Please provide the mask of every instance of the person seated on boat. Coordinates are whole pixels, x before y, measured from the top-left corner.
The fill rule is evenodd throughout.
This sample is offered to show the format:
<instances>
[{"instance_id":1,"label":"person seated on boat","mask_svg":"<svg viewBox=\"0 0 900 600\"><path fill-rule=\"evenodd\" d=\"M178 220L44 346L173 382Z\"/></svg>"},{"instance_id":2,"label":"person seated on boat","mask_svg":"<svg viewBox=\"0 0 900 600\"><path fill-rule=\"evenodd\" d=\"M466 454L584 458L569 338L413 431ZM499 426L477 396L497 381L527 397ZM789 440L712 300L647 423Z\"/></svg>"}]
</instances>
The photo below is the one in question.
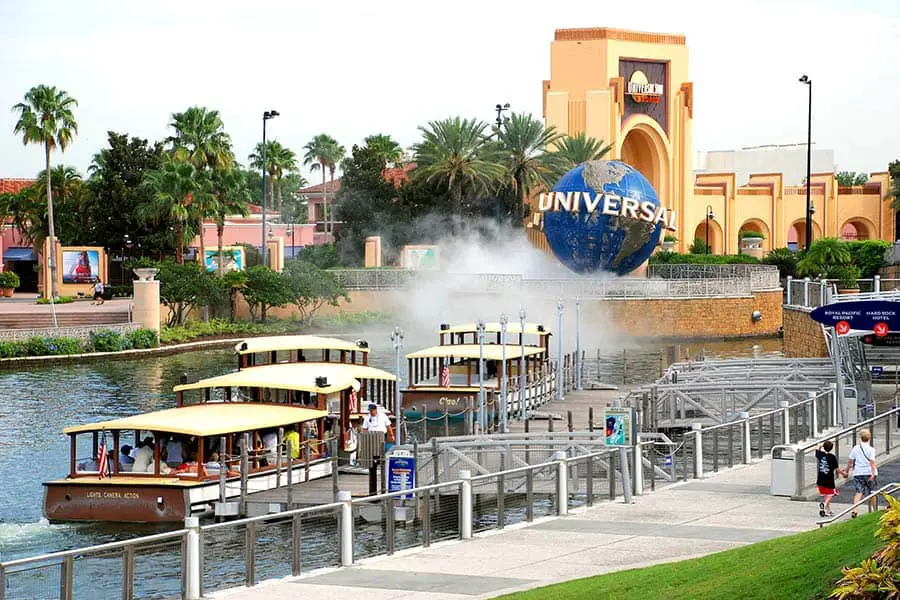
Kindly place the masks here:
<instances>
[{"instance_id":1,"label":"person seated on boat","mask_svg":"<svg viewBox=\"0 0 900 600\"><path fill-rule=\"evenodd\" d=\"M131 471L135 460L131 456L132 447L126 444L122 446L120 450L119 463L119 471Z\"/></svg>"},{"instance_id":2,"label":"person seated on boat","mask_svg":"<svg viewBox=\"0 0 900 600\"><path fill-rule=\"evenodd\" d=\"M227 463L220 461L220 455L216 452L212 452L209 461L205 463L204 467L209 475L213 475L218 476L223 467L227 469ZM228 469L226 475L230 477L239 475L239 472L234 470Z\"/></svg>"},{"instance_id":3,"label":"person seated on boat","mask_svg":"<svg viewBox=\"0 0 900 600\"><path fill-rule=\"evenodd\" d=\"M269 430L261 435L262 440L266 451L266 459L269 464L274 464L276 455L278 451L278 435L277 430Z\"/></svg>"},{"instance_id":4,"label":"person seated on boat","mask_svg":"<svg viewBox=\"0 0 900 600\"><path fill-rule=\"evenodd\" d=\"M301 444L300 440L299 425L295 423L288 432L284 436L283 440L285 445L285 450L290 444L290 449L291 459L295 459L299 458Z\"/></svg>"},{"instance_id":5,"label":"person seated on boat","mask_svg":"<svg viewBox=\"0 0 900 600\"><path fill-rule=\"evenodd\" d=\"M300 350L299 352L298 350L297 362L306 362L307 360L305 356L304 355L302 350Z\"/></svg>"},{"instance_id":6,"label":"person seated on boat","mask_svg":"<svg viewBox=\"0 0 900 600\"><path fill-rule=\"evenodd\" d=\"M154 438L148 435L143 441L138 443L138 448L135 454L132 469L135 472L147 472L148 467L152 467L154 460Z\"/></svg>"},{"instance_id":7,"label":"person seated on boat","mask_svg":"<svg viewBox=\"0 0 900 600\"><path fill-rule=\"evenodd\" d=\"M164 475L170 474L172 470L167 463L167 450L163 447L160 454L159 474ZM155 461L151 458L149 465L145 468L144 472L154 474L155 472ZM133 471L137 471L137 458ZM150 446L152 449L152 442Z\"/></svg>"},{"instance_id":8,"label":"person seated on boat","mask_svg":"<svg viewBox=\"0 0 900 600\"><path fill-rule=\"evenodd\" d=\"M265 444L261 438L257 438L255 442L254 449L250 457L255 457L256 465L259 467L266 467L270 464L267 459L267 450Z\"/></svg>"},{"instance_id":9,"label":"person seated on boat","mask_svg":"<svg viewBox=\"0 0 900 600\"><path fill-rule=\"evenodd\" d=\"M497 361L486 361L486 379L497 378L498 374L498 365Z\"/></svg>"},{"instance_id":10,"label":"person seated on boat","mask_svg":"<svg viewBox=\"0 0 900 600\"><path fill-rule=\"evenodd\" d=\"M179 466L187 455L185 452L185 443L174 435L167 440L165 447L168 455L167 463L170 466Z\"/></svg>"},{"instance_id":11,"label":"person seated on boat","mask_svg":"<svg viewBox=\"0 0 900 600\"><path fill-rule=\"evenodd\" d=\"M363 420L362 427L364 431L385 433L386 441L394 442L394 432L389 418L384 412L380 410L378 404L370 403L368 407L369 412Z\"/></svg>"},{"instance_id":12,"label":"person seated on boat","mask_svg":"<svg viewBox=\"0 0 900 600\"><path fill-rule=\"evenodd\" d=\"M182 463L179 467L174 470L174 473L180 475L193 474L202 477L206 477L206 472L202 465L198 465L198 457L196 452L191 453L187 462Z\"/></svg>"}]
</instances>

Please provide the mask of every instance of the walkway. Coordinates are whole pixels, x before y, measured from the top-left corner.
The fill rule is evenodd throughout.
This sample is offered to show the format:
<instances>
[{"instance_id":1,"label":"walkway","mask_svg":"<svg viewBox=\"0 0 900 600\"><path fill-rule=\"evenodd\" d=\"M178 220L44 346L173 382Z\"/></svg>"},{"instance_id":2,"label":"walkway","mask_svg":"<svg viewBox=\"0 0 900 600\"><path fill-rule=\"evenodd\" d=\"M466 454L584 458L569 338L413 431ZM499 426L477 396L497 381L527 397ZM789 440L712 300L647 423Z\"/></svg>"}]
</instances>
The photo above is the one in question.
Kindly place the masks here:
<instances>
[{"instance_id":1,"label":"walkway","mask_svg":"<svg viewBox=\"0 0 900 600\"><path fill-rule=\"evenodd\" d=\"M59 327L69 327L124 323L128 323L129 308L134 301L130 298L122 298L108 301L101 305L91 305L90 301L78 301L66 304L59 304L55 306ZM33 297L24 300L16 297L10 299L0 299L0 329L31 329L52 327L51 308L49 304L37 304Z\"/></svg>"},{"instance_id":2,"label":"walkway","mask_svg":"<svg viewBox=\"0 0 900 600\"><path fill-rule=\"evenodd\" d=\"M513 527L465 542L456 541L364 561L351 568L324 570L301 577L262 583L256 587L221 592L213 597L231 600L284 600L307 596L323 600L357 598L372 600L465 600L475 598L491 598L504 593L609 572L699 556L816 527L817 504L768 496L770 462L766 460L703 479L677 484L636 499L635 505L605 503L562 517L547 518L526 526Z\"/></svg>"}]
</instances>

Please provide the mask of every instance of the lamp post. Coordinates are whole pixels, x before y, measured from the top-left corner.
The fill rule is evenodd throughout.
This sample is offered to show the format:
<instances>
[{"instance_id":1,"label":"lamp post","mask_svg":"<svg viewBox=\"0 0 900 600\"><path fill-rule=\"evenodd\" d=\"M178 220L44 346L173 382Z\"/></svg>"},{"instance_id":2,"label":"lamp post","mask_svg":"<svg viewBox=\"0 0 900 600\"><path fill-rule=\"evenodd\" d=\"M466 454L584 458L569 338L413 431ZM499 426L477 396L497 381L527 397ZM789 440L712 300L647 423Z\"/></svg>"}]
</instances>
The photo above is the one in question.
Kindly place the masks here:
<instances>
[{"instance_id":1,"label":"lamp post","mask_svg":"<svg viewBox=\"0 0 900 600\"><path fill-rule=\"evenodd\" d=\"M266 126L269 119L279 116L279 112L275 110L270 110L263 113L262 162L262 207L261 218L262 222L261 241L261 262L263 266L267 266L267 247L266 224L266 206L267 184L266 177L267 173L266 144Z\"/></svg>"},{"instance_id":2,"label":"lamp post","mask_svg":"<svg viewBox=\"0 0 900 600\"><path fill-rule=\"evenodd\" d=\"M575 390L582 390L582 370L583 370L581 350L581 303L580 298L576 298L575 304L576 318L576 338L575 375Z\"/></svg>"},{"instance_id":3,"label":"lamp post","mask_svg":"<svg viewBox=\"0 0 900 600\"><path fill-rule=\"evenodd\" d=\"M291 239L291 258L296 258L296 251L294 241L294 228L293 224L289 224L285 232L285 235L290 235Z\"/></svg>"},{"instance_id":4,"label":"lamp post","mask_svg":"<svg viewBox=\"0 0 900 600\"><path fill-rule=\"evenodd\" d=\"M564 400L563 379L563 324L564 302L561 300L557 302L558 323L557 332L558 337L557 356L557 399L560 401Z\"/></svg>"},{"instance_id":5,"label":"lamp post","mask_svg":"<svg viewBox=\"0 0 900 600\"><path fill-rule=\"evenodd\" d=\"M501 417L501 427L502 433L508 433L508 402L507 393L506 360L507 328L509 320L509 316L504 313L500 315L501 335L501 364L500 375L501 405L500 409Z\"/></svg>"},{"instance_id":6,"label":"lamp post","mask_svg":"<svg viewBox=\"0 0 900 600\"><path fill-rule=\"evenodd\" d=\"M394 402L397 427L396 440L397 445L402 444L403 421L401 393L400 391L401 363L400 358L404 335L401 328L397 325L391 334L391 339L395 355L395 374L396 378L395 387L395 397Z\"/></svg>"},{"instance_id":7,"label":"lamp post","mask_svg":"<svg viewBox=\"0 0 900 600\"><path fill-rule=\"evenodd\" d=\"M707 205L706 210L706 254L710 254L710 220L715 218L711 205Z\"/></svg>"},{"instance_id":8,"label":"lamp post","mask_svg":"<svg viewBox=\"0 0 900 600\"><path fill-rule=\"evenodd\" d=\"M526 325L526 311L522 307L519 312L520 326L520 352L519 375L519 408L518 419L521 421L526 419L526 366L524 338Z\"/></svg>"},{"instance_id":9,"label":"lamp post","mask_svg":"<svg viewBox=\"0 0 900 600\"><path fill-rule=\"evenodd\" d=\"M496 113L497 111L496 123L498 134L503 123L502 113L510 108L510 104L508 102L504 104L497 104L495 107Z\"/></svg>"},{"instance_id":10,"label":"lamp post","mask_svg":"<svg viewBox=\"0 0 900 600\"><path fill-rule=\"evenodd\" d=\"M485 324L483 320L479 319L477 325L477 330L479 346L479 366L478 370L479 378L479 413L478 415L479 433L483 434L485 429L486 422L485 415L486 408L484 384L484 346Z\"/></svg>"},{"instance_id":11,"label":"lamp post","mask_svg":"<svg viewBox=\"0 0 900 600\"><path fill-rule=\"evenodd\" d=\"M806 200L806 218L805 229L806 249L809 249L812 239L812 218L813 214L811 199L811 115L812 93L812 80L805 74L799 78L799 82L808 86L808 129L807 152Z\"/></svg>"}]
</instances>

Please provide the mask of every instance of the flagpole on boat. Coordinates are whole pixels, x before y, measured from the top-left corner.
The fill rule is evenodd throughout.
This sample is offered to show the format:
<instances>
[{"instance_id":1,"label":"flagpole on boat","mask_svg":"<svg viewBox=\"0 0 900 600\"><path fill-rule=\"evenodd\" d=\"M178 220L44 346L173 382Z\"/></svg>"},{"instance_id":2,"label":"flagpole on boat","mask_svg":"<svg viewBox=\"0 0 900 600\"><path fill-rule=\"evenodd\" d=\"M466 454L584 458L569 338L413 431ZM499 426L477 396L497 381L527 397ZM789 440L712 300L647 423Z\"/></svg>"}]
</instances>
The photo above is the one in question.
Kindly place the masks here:
<instances>
[{"instance_id":1,"label":"flagpole on boat","mask_svg":"<svg viewBox=\"0 0 900 600\"><path fill-rule=\"evenodd\" d=\"M509 316L502 312L500 317L501 331L501 367L500 372L501 382L501 404L500 408L501 414L501 423L502 433L508 433L508 408L506 368L507 325L509 321Z\"/></svg>"},{"instance_id":2,"label":"flagpole on boat","mask_svg":"<svg viewBox=\"0 0 900 600\"><path fill-rule=\"evenodd\" d=\"M391 334L391 338L395 354L395 374L396 378L395 387L395 396L394 403L396 419L396 445L402 445L402 422L403 418L402 411L402 404L400 388L401 366L400 356L403 343L403 331L398 325Z\"/></svg>"},{"instance_id":3,"label":"flagpole on boat","mask_svg":"<svg viewBox=\"0 0 900 600\"><path fill-rule=\"evenodd\" d=\"M521 422L526 419L526 372L525 349L524 339L526 323L526 311L524 307L519 310L520 326L520 349L519 380L519 405L518 418Z\"/></svg>"},{"instance_id":4,"label":"flagpole on boat","mask_svg":"<svg viewBox=\"0 0 900 600\"><path fill-rule=\"evenodd\" d=\"M485 324L483 320L479 319L477 325L479 348L479 366L478 370L479 378L479 412L478 417L479 430L480 435L485 433L486 419L485 410L486 412L484 382L484 344Z\"/></svg>"}]
</instances>

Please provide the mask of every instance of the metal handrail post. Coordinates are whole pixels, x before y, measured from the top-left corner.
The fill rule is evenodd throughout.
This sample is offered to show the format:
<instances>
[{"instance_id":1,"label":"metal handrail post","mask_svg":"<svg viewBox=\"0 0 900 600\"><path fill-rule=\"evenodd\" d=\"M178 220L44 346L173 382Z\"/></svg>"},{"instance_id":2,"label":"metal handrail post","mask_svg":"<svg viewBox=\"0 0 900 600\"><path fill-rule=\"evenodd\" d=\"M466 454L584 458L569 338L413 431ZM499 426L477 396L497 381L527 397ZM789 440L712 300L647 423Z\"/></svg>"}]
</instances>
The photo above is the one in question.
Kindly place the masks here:
<instances>
[{"instance_id":1,"label":"metal handrail post","mask_svg":"<svg viewBox=\"0 0 900 600\"><path fill-rule=\"evenodd\" d=\"M816 392L808 392L808 395L810 407L810 418L809 433L811 438L815 438L818 433L818 408L817 406L818 400Z\"/></svg>"},{"instance_id":2,"label":"metal handrail post","mask_svg":"<svg viewBox=\"0 0 900 600\"><path fill-rule=\"evenodd\" d=\"M467 470L459 470L460 486L460 502L461 506L460 515L460 535L463 540L472 539L472 494L471 471Z\"/></svg>"},{"instance_id":3,"label":"metal handrail post","mask_svg":"<svg viewBox=\"0 0 900 600\"><path fill-rule=\"evenodd\" d=\"M803 281L803 307L809 307L809 290L810 278L806 277Z\"/></svg>"},{"instance_id":4,"label":"metal handrail post","mask_svg":"<svg viewBox=\"0 0 900 600\"><path fill-rule=\"evenodd\" d=\"M557 495L558 499L557 506L557 516L566 516L568 513L568 481L567 460L565 452L561 451L554 452L553 459L557 465Z\"/></svg>"},{"instance_id":5,"label":"metal handrail post","mask_svg":"<svg viewBox=\"0 0 900 600\"><path fill-rule=\"evenodd\" d=\"M631 483L629 474L629 470L627 454L627 448L621 445L618 450L623 491L624 501L627 505L633 502L631 490Z\"/></svg>"},{"instance_id":6,"label":"metal handrail post","mask_svg":"<svg viewBox=\"0 0 900 600\"><path fill-rule=\"evenodd\" d=\"M792 303L791 290L793 277L789 275L786 279L786 303L789 307Z\"/></svg>"},{"instance_id":7,"label":"metal handrail post","mask_svg":"<svg viewBox=\"0 0 900 600\"><path fill-rule=\"evenodd\" d=\"M340 520L341 544L340 552L341 556L341 566L352 566L353 562L353 510L351 492L347 491L338 491L337 499L341 504L341 516Z\"/></svg>"},{"instance_id":8,"label":"metal handrail post","mask_svg":"<svg viewBox=\"0 0 900 600\"><path fill-rule=\"evenodd\" d=\"M201 591L200 587L202 566L201 563L201 538L199 517L185 517L186 540L185 547L186 559L184 563L185 573L184 577L185 585L185 600L200 600L201 596Z\"/></svg>"},{"instance_id":9,"label":"metal handrail post","mask_svg":"<svg viewBox=\"0 0 900 600\"><path fill-rule=\"evenodd\" d=\"M795 492L794 496L798 498L802 496L803 489L805 488L805 450L798 448L795 453Z\"/></svg>"},{"instance_id":10,"label":"metal handrail post","mask_svg":"<svg viewBox=\"0 0 900 600\"><path fill-rule=\"evenodd\" d=\"M873 291L875 294L879 294L881 290L881 279L880 275L875 274L873 278Z\"/></svg>"},{"instance_id":11,"label":"metal handrail post","mask_svg":"<svg viewBox=\"0 0 900 600\"><path fill-rule=\"evenodd\" d=\"M743 420L742 425L742 460L744 464L749 464L751 461L751 429L750 425L749 412L744 411L739 413L739 418Z\"/></svg>"},{"instance_id":12,"label":"metal handrail post","mask_svg":"<svg viewBox=\"0 0 900 600\"><path fill-rule=\"evenodd\" d=\"M784 400L779 402L779 405L782 410L783 428L783 444L788 445L790 444L790 428L789 409L790 403Z\"/></svg>"},{"instance_id":13,"label":"metal handrail post","mask_svg":"<svg viewBox=\"0 0 900 600\"><path fill-rule=\"evenodd\" d=\"M692 432L694 435L694 478L703 478L703 457L702 434L702 423L694 423L692 426Z\"/></svg>"},{"instance_id":14,"label":"metal handrail post","mask_svg":"<svg viewBox=\"0 0 900 600\"><path fill-rule=\"evenodd\" d=\"M642 446L638 443L634 445L633 457L634 461L633 469L634 473L633 478L634 495L639 496L643 495L643 457Z\"/></svg>"}]
</instances>

